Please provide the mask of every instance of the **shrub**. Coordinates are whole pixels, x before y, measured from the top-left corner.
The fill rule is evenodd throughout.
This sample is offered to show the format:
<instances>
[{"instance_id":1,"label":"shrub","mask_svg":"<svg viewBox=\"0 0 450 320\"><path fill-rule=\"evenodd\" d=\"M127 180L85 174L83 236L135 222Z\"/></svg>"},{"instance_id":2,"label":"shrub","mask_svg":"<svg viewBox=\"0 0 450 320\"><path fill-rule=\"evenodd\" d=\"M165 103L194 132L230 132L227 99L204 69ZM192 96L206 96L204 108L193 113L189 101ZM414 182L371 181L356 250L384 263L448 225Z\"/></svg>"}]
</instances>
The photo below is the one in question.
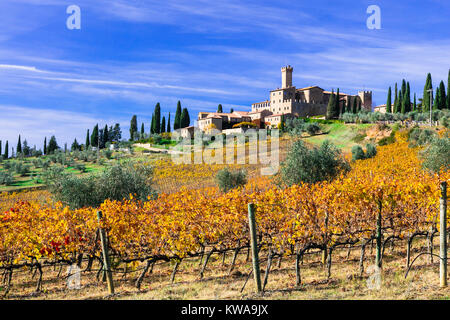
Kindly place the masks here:
<instances>
[{"instance_id":1,"label":"shrub","mask_svg":"<svg viewBox=\"0 0 450 320\"><path fill-rule=\"evenodd\" d=\"M104 155L107 159L111 159L112 155L113 152L109 149L108 149L104 151Z\"/></svg>"},{"instance_id":2,"label":"shrub","mask_svg":"<svg viewBox=\"0 0 450 320\"><path fill-rule=\"evenodd\" d=\"M423 146L429 144L437 135L435 131L428 129L421 129L417 127L412 128L408 133L408 140L412 146L417 146L415 145Z\"/></svg>"},{"instance_id":3,"label":"shrub","mask_svg":"<svg viewBox=\"0 0 450 320\"><path fill-rule=\"evenodd\" d=\"M220 170L216 175L216 181L220 190L223 192L227 192L232 189L245 185L247 181L247 173L243 170L232 171L227 168Z\"/></svg>"},{"instance_id":4,"label":"shrub","mask_svg":"<svg viewBox=\"0 0 450 320\"><path fill-rule=\"evenodd\" d=\"M79 177L73 174L68 174L61 171L56 173L51 179L47 179L50 192L54 195L55 199L62 202L72 208L78 208L90 206L97 207L107 199L120 201L133 195L138 199L144 201L149 197L155 197L156 193L153 188L152 176L153 176L151 167L131 162L123 164L116 164L108 168L103 172L91 175Z\"/></svg>"},{"instance_id":5,"label":"shrub","mask_svg":"<svg viewBox=\"0 0 450 320\"><path fill-rule=\"evenodd\" d=\"M433 139L430 145L422 152L422 156L424 160L422 165L424 169L437 173L437 172L450 170L450 137L444 137L442 138L437 138Z\"/></svg>"},{"instance_id":6,"label":"shrub","mask_svg":"<svg viewBox=\"0 0 450 320\"><path fill-rule=\"evenodd\" d=\"M440 119L440 124L446 128L449 128L450 124L450 118L445 116Z\"/></svg>"},{"instance_id":7,"label":"shrub","mask_svg":"<svg viewBox=\"0 0 450 320\"><path fill-rule=\"evenodd\" d=\"M317 134L320 130L320 126L316 123L308 123L306 126L306 130L311 136Z\"/></svg>"},{"instance_id":8,"label":"shrub","mask_svg":"<svg viewBox=\"0 0 450 320\"><path fill-rule=\"evenodd\" d=\"M342 156L339 150L331 143L327 139L319 148L315 147L309 150L302 140L296 140L288 153L287 157L282 166L281 171L281 178L283 183L289 186L303 182L310 183L314 183L320 181L333 179L335 177L342 171L347 171L351 168Z\"/></svg>"},{"instance_id":9,"label":"shrub","mask_svg":"<svg viewBox=\"0 0 450 320\"><path fill-rule=\"evenodd\" d=\"M14 181L13 175L11 173L7 172L0 172L0 185L4 185L8 186L12 184Z\"/></svg>"},{"instance_id":10,"label":"shrub","mask_svg":"<svg viewBox=\"0 0 450 320\"><path fill-rule=\"evenodd\" d=\"M372 157L376 156L377 153L376 146L373 144L370 143L366 145L366 158L374 158Z\"/></svg>"},{"instance_id":11,"label":"shrub","mask_svg":"<svg viewBox=\"0 0 450 320\"><path fill-rule=\"evenodd\" d=\"M354 146L353 146L351 151L352 153L352 159L353 161L365 159L366 157L366 156L361 146L360 145L356 145Z\"/></svg>"},{"instance_id":12,"label":"shrub","mask_svg":"<svg viewBox=\"0 0 450 320\"><path fill-rule=\"evenodd\" d=\"M30 165L26 164L22 163L24 162L19 161L14 164L14 171L18 174L22 176L25 176L30 173Z\"/></svg>"}]
</instances>

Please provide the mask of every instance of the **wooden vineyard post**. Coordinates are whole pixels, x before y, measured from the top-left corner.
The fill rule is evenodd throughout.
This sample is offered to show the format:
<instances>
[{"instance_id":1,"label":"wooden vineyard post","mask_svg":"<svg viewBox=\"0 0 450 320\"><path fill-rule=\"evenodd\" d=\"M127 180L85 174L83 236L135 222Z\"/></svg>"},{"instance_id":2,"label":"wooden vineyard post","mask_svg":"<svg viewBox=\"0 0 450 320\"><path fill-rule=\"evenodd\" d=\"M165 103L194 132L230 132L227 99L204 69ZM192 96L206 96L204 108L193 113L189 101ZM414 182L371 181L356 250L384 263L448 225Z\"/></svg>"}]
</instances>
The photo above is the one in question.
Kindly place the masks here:
<instances>
[{"instance_id":1,"label":"wooden vineyard post","mask_svg":"<svg viewBox=\"0 0 450 320\"><path fill-rule=\"evenodd\" d=\"M443 181L445 182L441 182L440 189L441 187L440 208L440 287L447 287L447 234L446 236L447 230L447 182Z\"/></svg>"},{"instance_id":2,"label":"wooden vineyard post","mask_svg":"<svg viewBox=\"0 0 450 320\"><path fill-rule=\"evenodd\" d=\"M106 273L106 277L108 288L109 294L114 294L114 287L112 275L110 267L110 260L108 252L108 247L105 230L100 225L99 229L99 233L100 237L103 256L103 265ZM97 211L97 216L99 224L101 223L102 217L102 213L101 211Z\"/></svg>"},{"instance_id":3,"label":"wooden vineyard post","mask_svg":"<svg viewBox=\"0 0 450 320\"><path fill-rule=\"evenodd\" d=\"M260 274L260 268L258 254L258 250L256 232L255 209L254 203L250 203L248 206L249 224L252 255L253 267L254 278L258 293L262 291L261 281Z\"/></svg>"},{"instance_id":4,"label":"wooden vineyard post","mask_svg":"<svg viewBox=\"0 0 450 320\"><path fill-rule=\"evenodd\" d=\"M375 263L377 268L381 268L382 258L381 259L382 251L382 229L381 222L382 218L381 214L382 208L382 204L380 200L379 202L379 211L377 216L376 235L376 261Z\"/></svg>"}]
</instances>

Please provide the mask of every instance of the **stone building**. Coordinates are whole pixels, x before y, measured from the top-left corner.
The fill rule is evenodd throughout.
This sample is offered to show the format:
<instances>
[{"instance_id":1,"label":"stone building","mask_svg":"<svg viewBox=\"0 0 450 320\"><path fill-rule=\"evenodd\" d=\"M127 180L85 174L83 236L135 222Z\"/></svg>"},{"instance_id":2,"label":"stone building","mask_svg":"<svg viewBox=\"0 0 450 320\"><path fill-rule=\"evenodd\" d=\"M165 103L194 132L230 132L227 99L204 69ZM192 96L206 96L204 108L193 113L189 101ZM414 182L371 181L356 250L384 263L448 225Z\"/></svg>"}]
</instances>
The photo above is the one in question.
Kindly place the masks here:
<instances>
[{"instance_id":1,"label":"stone building","mask_svg":"<svg viewBox=\"0 0 450 320\"><path fill-rule=\"evenodd\" d=\"M328 103L331 96L332 92L326 91L318 86L313 86L297 89L292 83L292 79L293 67L289 66L281 67L282 81L282 87L274 90L270 91L270 99L262 102L252 104L252 112L258 112L264 110L268 110L275 114L292 114L298 117L305 117L310 116L325 115ZM361 107L371 111L372 107L372 91L361 91L356 95L351 95L343 93L339 94L340 105L342 109L345 100L346 105L353 104L354 99L358 99L361 103Z\"/></svg>"},{"instance_id":2,"label":"stone building","mask_svg":"<svg viewBox=\"0 0 450 320\"><path fill-rule=\"evenodd\" d=\"M325 115L328 103L332 93L331 91L326 91L318 86L311 86L297 89L292 82L293 67L289 65L281 68L281 87L270 91L268 100L251 104L251 112L246 112L236 111L232 113L200 112L198 116L198 125L201 131L205 131L213 127L219 130L224 130L231 129L234 124L242 122L254 122L259 128L270 127L276 127L281 121L283 114L285 118L294 117L307 117ZM340 92L339 96L340 106L341 110L344 105L353 105L355 99L361 103L361 107L371 111L372 109L372 91L361 91L356 95L351 95Z\"/></svg>"}]
</instances>

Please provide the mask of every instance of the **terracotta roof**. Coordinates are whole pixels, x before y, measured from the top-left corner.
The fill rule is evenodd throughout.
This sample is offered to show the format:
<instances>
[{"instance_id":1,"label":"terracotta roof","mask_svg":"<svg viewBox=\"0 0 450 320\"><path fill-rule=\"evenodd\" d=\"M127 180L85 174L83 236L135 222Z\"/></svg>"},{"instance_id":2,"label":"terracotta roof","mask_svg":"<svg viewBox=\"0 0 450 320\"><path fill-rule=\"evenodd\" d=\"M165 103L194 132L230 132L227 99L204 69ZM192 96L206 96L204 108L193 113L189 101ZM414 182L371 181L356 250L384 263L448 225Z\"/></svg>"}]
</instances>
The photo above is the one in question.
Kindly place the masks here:
<instances>
[{"instance_id":1,"label":"terracotta roof","mask_svg":"<svg viewBox=\"0 0 450 320\"><path fill-rule=\"evenodd\" d=\"M308 90L314 88L318 88L324 90L318 86L308 86L310 87L299 88L295 90L299 91Z\"/></svg>"},{"instance_id":2,"label":"terracotta roof","mask_svg":"<svg viewBox=\"0 0 450 320\"><path fill-rule=\"evenodd\" d=\"M355 95L351 95L340 92L339 95L340 96L353 96ZM332 93L337 94L337 92L328 91L324 91L322 92L326 94L330 94Z\"/></svg>"}]
</instances>

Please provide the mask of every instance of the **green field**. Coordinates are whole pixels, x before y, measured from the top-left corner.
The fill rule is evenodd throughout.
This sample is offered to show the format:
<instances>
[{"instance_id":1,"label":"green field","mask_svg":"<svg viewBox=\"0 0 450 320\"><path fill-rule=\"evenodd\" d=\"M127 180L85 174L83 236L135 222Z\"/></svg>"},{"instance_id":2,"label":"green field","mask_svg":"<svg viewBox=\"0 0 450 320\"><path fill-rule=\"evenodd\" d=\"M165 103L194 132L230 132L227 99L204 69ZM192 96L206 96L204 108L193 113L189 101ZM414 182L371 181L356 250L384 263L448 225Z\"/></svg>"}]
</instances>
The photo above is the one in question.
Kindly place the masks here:
<instances>
[{"instance_id":1,"label":"green field","mask_svg":"<svg viewBox=\"0 0 450 320\"><path fill-rule=\"evenodd\" d=\"M328 140L341 149L345 152L349 152L353 146L359 143L366 130L375 125L371 124L353 124L335 123L330 124L321 124L322 133L317 135L305 137L304 139L305 141L315 145L320 145L326 140Z\"/></svg>"}]
</instances>

